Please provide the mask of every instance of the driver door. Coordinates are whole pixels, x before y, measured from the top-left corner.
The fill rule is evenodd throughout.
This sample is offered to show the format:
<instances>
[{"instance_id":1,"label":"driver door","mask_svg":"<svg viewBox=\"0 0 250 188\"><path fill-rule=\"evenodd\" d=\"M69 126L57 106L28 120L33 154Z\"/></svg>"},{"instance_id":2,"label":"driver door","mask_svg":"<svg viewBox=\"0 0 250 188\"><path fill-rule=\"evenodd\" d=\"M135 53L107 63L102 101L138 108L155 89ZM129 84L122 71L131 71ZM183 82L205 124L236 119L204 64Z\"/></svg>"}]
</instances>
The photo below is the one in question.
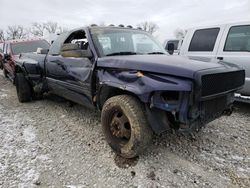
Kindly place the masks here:
<instances>
[{"instance_id":1,"label":"driver door","mask_svg":"<svg viewBox=\"0 0 250 188\"><path fill-rule=\"evenodd\" d=\"M77 41L85 40L87 44L87 39L85 35L85 31L81 30L74 32L69 35L63 43L59 39L52 44L58 46L57 42L61 43L58 54L54 54L52 53L48 54L46 63L47 69L47 73L48 85L51 90L56 94L75 102L87 106L92 107L91 79L92 72L93 68L93 62L91 57L85 57L83 52L83 56L76 52L86 50L81 48L81 44L78 48L69 49L70 52L65 55L63 47L66 44L73 44L68 46L77 47Z\"/></svg>"}]
</instances>

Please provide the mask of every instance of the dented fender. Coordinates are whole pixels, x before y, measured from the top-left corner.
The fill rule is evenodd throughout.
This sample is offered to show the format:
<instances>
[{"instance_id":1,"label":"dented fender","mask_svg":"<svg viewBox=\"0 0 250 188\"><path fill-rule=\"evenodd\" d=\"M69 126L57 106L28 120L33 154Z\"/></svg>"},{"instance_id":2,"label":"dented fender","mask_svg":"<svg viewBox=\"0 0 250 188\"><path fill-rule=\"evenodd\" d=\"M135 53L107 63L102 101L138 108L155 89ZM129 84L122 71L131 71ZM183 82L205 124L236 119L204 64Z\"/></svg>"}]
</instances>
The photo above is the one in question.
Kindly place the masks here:
<instances>
[{"instance_id":1,"label":"dented fender","mask_svg":"<svg viewBox=\"0 0 250 188\"><path fill-rule=\"evenodd\" d=\"M152 129L156 133L160 133L170 129L170 124L166 114L168 112L174 115L176 112L180 112L179 117L181 121L185 122L187 119L189 97L193 87L192 81L187 79L174 77L172 76L147 73L139 71L123 70L109 70L101 69L97 71L100 87L107 86L120 89L133 94L137 96L145 105L146 109L147 117ZM178 94L178 100L164 100L164 98L161 94L165 92L173 92ZM100 91L99 96L105 96L105 92Z\"/></svg>"},{"instance_id":2,"label":"dented fender","mask_svg":"<svg viewBox=\"0 0 250 188\"><path fill-rule=\"evenodd\" d=\"M142 102L146 103L150 102L150 98L153 92L158 91L192 91L192 81L186 79L182 79L171 76L162 75L158 75L151 73L146 73L138 71L124 70L120 70L100 69L98 71L99 85L105 85L121 89L132 93L136 95Z\"/></svg>"}]
</instances>

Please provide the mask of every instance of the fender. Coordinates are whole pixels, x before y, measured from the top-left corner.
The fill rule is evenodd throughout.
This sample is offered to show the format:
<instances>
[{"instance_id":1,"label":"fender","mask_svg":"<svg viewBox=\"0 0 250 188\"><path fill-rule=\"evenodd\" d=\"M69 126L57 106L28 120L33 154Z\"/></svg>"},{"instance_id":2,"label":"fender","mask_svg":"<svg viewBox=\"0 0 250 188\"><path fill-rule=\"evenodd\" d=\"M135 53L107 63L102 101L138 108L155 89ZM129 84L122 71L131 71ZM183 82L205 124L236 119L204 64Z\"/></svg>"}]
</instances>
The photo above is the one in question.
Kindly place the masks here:
<instances>
[{"instance_id":1,"label":"fender","mask_svg":"<svg viewBox=\"0 0 250 188\"><path fill-rule=\"evenodd\" d=\"M24 66L24 61L22 60L17 60L15 66L15 74L18 73L22 72L26 77L28 74Z\"/></svg>"},{"instance_id":2,"label":"fender","mask_svg":"<svg viewBox=\"0 0 250 188\"><path fill-rule=\"evenodd\" d=\"M192 90L193 84L191 80L177 78L172 76L158 75L147 73L139 72L141 71L121 70L102 69L98 71L99 85L105 85L121 89L122 90L127 91L136 95L142 102L146 103L150 102L150 98L153 92L160 91L184 91L189 92Z\"/></svg>"},{"instance_id":3,"label":"fender","mask_svg":"<svg viewBox=\"0 0 250 188\"><path fill-rule=\"evenodd\" d=\"M39 65L39 61L35 60L25 56L26 55L20 55L20 58L16 61L15 72L16 73L22 72L27 80L33 88L33 90L37 93L41 93L41 91L45 90L44 87L45 87L44 84L45 83L43 77L42 70Z\"/></svg>"},{"instance_id":4,"label":"fender","mask_svg":"<svg viewBox=\"0 0 250 188\"><path fill-rule=\"evenodd\" d=\"M187 79L182 79L171 76L161 75L157 75L150 73L143 73L139 71L123 70L108 70L102 69L98 70L99 86L99 96L97 100L101 102L100 106L102 106L106 99L114 95L120 94L124 94L128 93L133 95L139 99L145 106L148 120L150 124L153 131L158 134L167 130L171 129L171 124L168 119L166 114L169 113L181 112L180 116L183 121L186 121L187 117L187 108L189 100L189 94L192 90L193 86L193 82ZM178 100L174 101L164 101L160 95L165 92L168 92L178 96Z\"/></svg>"}]
</instances>

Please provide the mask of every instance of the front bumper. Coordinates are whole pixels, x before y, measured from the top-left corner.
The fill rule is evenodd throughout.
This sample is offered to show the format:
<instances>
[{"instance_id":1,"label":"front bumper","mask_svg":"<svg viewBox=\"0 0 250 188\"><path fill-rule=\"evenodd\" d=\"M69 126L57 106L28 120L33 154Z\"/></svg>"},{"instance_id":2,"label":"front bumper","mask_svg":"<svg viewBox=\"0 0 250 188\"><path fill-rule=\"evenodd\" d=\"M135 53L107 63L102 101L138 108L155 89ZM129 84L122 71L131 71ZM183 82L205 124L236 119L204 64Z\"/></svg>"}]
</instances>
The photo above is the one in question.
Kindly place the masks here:
<instances>
[{"instance_id":1,"label":"front bumper","mask_svg":"<svg viewBox=\"0 0 250 188\"><path fill-rule=\"evenodd\" d=\"M159 95L153 95L151 101L150 106L146 107L147 111L148 118L152 128L156 133L160 133L166 131L170 129L174 129L185 132L189 132L198 130L205 126L208 123L222 116L224 112L232 111L232 107L234 100L234 95L232 92L219 97L215 97L212 99L197 102L191 105L190 101L192 98L190 93L185 92L181 94L181 98L175 103L166 103L168 102L163 103L162 99L159 98Z\"/></svg>"},{"instance_id":2,"label":"front bumper","mask_svg":"<svg viewBox=\"0 0 250 188\"><path fill-rule=\"evenodd\" d=\"M245 78L245 74L244 70L235 68L229 71L227 69L219 70L208 70L196 72L194 76L194 80L192 83L191 90L187 91L183 90L175 91L158 91L153 94L150 101L150 104L147 108L148 118L152 127L155 132L162 132L165 130L172 128L183 131L192 131L201 129L203 126L221 116L225 112L231 112L232 107L234 100L234 93L243 87ZM176 92L176 98L172 93Z\"/></svg>"}]
</instances>

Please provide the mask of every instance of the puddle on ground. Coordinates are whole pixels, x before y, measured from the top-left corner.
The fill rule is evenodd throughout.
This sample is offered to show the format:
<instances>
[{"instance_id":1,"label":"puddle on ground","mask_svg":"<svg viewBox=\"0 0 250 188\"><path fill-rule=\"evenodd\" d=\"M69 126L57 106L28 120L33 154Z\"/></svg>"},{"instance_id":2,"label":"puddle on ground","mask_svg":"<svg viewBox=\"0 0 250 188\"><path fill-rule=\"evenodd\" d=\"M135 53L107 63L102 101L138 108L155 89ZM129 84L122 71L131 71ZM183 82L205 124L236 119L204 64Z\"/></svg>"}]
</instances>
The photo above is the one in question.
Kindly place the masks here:
<instances>
[{"instance_id":1,"label":"puddle on ground","mask_svg":"<svg viewBox=\"0 0 250 188\"><path fill-rule=\"evenodd\" d=\"M116 165L120 168L128 168L134 166L138 163L139 157L136 157L131 159L127 159L120 156L116 154L114 157L114 161Z\"/></svg>"}]
</instances>

